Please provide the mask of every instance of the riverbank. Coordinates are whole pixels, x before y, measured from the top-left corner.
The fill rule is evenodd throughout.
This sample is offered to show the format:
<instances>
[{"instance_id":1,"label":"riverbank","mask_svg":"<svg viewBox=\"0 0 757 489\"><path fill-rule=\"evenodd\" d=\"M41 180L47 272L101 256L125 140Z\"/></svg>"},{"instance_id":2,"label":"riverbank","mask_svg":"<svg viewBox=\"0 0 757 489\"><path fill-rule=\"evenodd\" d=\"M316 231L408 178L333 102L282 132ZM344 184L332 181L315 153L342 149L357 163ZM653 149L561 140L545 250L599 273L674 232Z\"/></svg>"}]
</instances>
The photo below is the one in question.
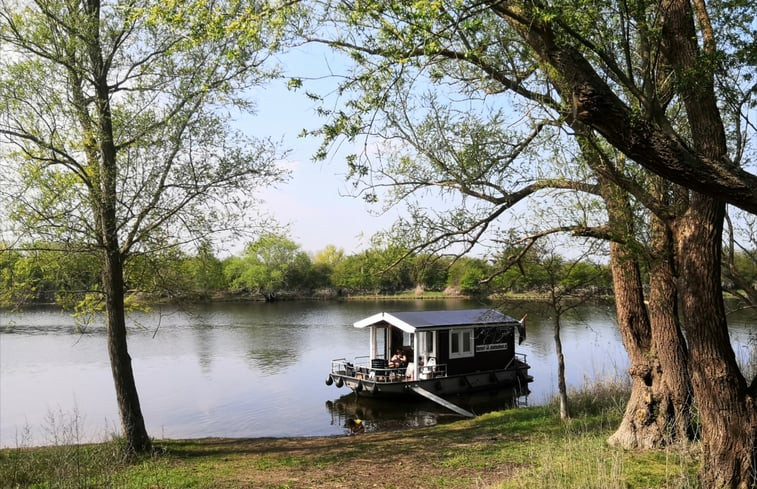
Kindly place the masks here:
<instances>
[{"instance_id":1,"label":"riverbank","mask_svg":"<svg viewBox=\"0 0 757 489\"><path fill-rule=\"evenodd\" d=\"M619 423L626 402L615 392L593 392L573 396L574 420L561 423L554 405L506 410L449 424L403 431L325 437L297 438L161 440L155 442L156 454L130 463L120 461L118 441L94 445L74 445L29 449L18 448L0 451L0 487L239 488L451 488L494 487L514 489L553 487L565 488L669 488L684 489L696 487L698 444L650 452L623 451L609 448L604 442Z\"/></svg>"}]
</instances>

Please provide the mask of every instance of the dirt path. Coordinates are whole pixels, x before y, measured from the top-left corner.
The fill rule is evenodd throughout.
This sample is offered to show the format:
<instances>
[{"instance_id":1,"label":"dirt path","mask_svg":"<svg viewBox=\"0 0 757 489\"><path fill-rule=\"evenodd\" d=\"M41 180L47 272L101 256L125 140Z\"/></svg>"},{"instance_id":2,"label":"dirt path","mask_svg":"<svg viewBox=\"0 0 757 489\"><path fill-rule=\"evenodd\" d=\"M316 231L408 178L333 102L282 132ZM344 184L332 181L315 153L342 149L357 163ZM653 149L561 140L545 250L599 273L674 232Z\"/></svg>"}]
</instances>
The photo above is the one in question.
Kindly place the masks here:
<instances>
[{"instance_id":1,"label":"dirt path","mask_svg":"<svg viewBox=\"0 0 757 489\"><path fill-rule=\"evenodd\" d=\"M502 440L495 434L481 436L481 429L473 430L465 423L459 423L459 429L451 429L442 434L424 429L389 433L375 433L346 436L285 439L208 439L200 441L172 442L168 449L180 464L188 464L187 469L208 471L217 487L238 488L443 488L479 488L488 487L507 478L517 469L517 465L503 461L495 454L502 450Z\"/></svg>"}]
</instances>

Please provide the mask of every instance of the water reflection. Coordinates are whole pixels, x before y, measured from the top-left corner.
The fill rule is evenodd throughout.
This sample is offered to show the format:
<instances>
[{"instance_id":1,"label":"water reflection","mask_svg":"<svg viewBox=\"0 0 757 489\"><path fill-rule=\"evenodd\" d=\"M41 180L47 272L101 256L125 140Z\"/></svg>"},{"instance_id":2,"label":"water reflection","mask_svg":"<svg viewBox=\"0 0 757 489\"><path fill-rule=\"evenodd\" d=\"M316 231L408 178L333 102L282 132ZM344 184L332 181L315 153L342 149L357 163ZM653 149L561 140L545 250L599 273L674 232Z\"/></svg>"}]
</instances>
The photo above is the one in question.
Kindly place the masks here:
<instances>
[{"instance_id":1,"label":"water reflection","mask_svg":"<svg viewBox=\"0 0 757 489\"><path fill-rule=\"evenodd\" d=\"M422 300L414 301L293 302L274 304L250 303L200 305L188 308L164 307L149 313L134 313L129 322L129 347L149 435L167 438L342 435L346 416L359 415L366 418L368 430L388 430L451 421L460 417L428 401L393 403L342 395L349 391L324 385L331 359L369 353L368 332L351 327L352 323L381 311L456 309L482 306L474 302ZM31 443L45 443L44 423L49 411L80 412L87 422L85 437L99 441L119 423L103 325L100 317L87 326L85 335L77 331L76 322L55 308L40 308L19 313L0 313L0 446L13 446L26 425L33 427ZM624 376L628 363L612 313L607 307L585 306L562 318L568 387L580 386L591 379ZM557 390L551 320L548 309L536 303L508 301L502 309L516 318L529 313L527 340L516 349L527 355L534 378L529 403L543 404ZM728 317L736 352L753 351L754 311ZM479 413L489 408L454 399L464 408ZM496 398L493 410L508 405Z\"/></svg>"},{"instance_id":2,"label":"water reflection","mask_svg":"<svg viewBox=\"0 0 757 489\"><path fill-rule=\"evenodd\" d=\"M460 420L461 416L423 398L405 397L394 399L379 399L348 394L336 399L327 401L325 405L331 417L331 424L348 432L347 420L359 418L364 421L367 432L392 431L411 428L432 426ZM444 397L449 401L477 415L528 404L528 396L520 396L512 389L504 389Z\"/></svg>"}]
</instances>

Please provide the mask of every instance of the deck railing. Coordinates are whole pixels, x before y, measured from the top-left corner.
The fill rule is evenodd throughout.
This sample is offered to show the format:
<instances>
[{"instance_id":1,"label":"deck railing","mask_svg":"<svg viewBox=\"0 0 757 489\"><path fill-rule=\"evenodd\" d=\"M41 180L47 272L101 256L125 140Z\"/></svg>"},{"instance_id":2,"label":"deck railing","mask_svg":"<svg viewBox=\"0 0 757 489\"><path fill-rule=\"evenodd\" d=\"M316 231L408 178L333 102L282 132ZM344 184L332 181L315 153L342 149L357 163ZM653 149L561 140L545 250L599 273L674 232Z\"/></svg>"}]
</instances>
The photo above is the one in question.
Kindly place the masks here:
<instances>
[{"instance_id":1,"label":"deck railing","mask_svg":"<svg viewBox=\"0 0 757 489\"><path fill-rule=\"evenodd\" d=\"M413 372L408 372L407 367L389 367L384 359L371 359L367 356L360 356L355 358L353 362L349 362L345 358L335 359L331 361L331 373L341 375L379 382L394 382L421 379L428 379L447 376L447 364L422 365Z\"/></svg>"},{"instance_id":2,"label":"deck railing","mask_svg":"<svg viewBox=\"0 0 757 489\"><path fill-rule=\"evenodd\" d=\"M350 363L346 358L334 359L331 363L331 372L340 375L379 382L394 382L410 380L416 380L408 376L407 367L398 368L388 367L384 359L372 359L368 356L358 356ZM422 380L447 376L447 364L435 364L433 365L422 365L416 369L417 378ZM516 360L526 364L527 356L521 353L517 353L504 368L510 368Z\"/></svg>"},{"instance_id":3,"label":"deck railing","mask_svg":"<svg viewBox=\"0 0 757 489\"><path fill-rule=\"evenodd\" d=\"M434 364L432 365L421 365L419 371L419 379L428 379L447 376L447 364Z\"/></svg>"},{"instance_id":4,"label":"deck railing","mask_svg":"<svg viewBox=\"0 0 757 489\"><path fill-rule=\"evenodd\" d=\"M518 353L516 352L513 357L508 363L505 368L509 368L513 366L513 363L517 360L522 363L527 364L527 355L522 353Z\"/></svg>"}]
</instances>

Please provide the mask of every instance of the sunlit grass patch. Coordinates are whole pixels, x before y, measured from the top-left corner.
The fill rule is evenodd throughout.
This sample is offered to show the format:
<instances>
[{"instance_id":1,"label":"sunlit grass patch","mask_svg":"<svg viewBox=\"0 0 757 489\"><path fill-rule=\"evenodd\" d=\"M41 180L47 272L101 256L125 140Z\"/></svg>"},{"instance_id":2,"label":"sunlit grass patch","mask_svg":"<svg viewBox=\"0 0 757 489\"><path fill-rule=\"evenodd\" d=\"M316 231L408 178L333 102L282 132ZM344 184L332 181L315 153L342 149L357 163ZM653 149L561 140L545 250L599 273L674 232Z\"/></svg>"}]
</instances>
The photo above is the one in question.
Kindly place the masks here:
<instances>
[{"instance_id":1,"label":"sunlit grass patch","mask_svg":"<svg viewBox=\"0 0 757 489\"><path fill-rule=\"evenodd\" d=\"M457 422L412 430L339 437L180 440L155 441L156 453L126 460L121 456L122 442L117 439L94 445L69 444L44 448L21 448L0 451L0 488L73 488L92 487L145 488L227 488L250 487L265 489L305 487L416 487L458 489L497 487L517 489L550 487L565 488L610 488L693 489L697 485L698 444L658 451L625 451L608 447L606 440L618 426L627 395L618 386L592 387L572 395L574 417L569 421L561 421L553 405L504 410Z\"/></svg>"},{"instance_id":2,"label":"sunlit grass patch","mask_svg":"<svg viewBox=\"0 0 757 489\"><path fill-rule=\"evenodd\" d=\"M558 487L563 489L582 488L610 489L643 488L690 489L697 487L695 475L696 465L692 458L674 448L667 451L636 453L607 447L605 435L586 434L575 436L571 436L559 442L549 440L531 445L532 464L501 484L501 489L524 489L550 487Z\"/></svg>"},{"instance_id":3,"label":"sunlit grass patch","mask_svg":"<svg viewBox=\"0 0 757 489\"><path fill-rule=\"evenodd\" d=\"M681 446L675 446L664 449L630 454L626 462L626 477L629 487L658 487L668 489L686 489L699 488L697 473L699 466L699 458L689 447ZM698 448L698 445L690 445L694 448Z\"/></svg>"},{"instance_id":4,"label":"sunlit grass patch","mask_svg":"<svg viewBox=\"0 0 757 489\"><path fill-rule=\"evenodd\" d=\"M211 487L213 479L219 475L213 470L205 470L201 465L187 466L173 464L167 457L150 457L139 463L134 463L122 469L115 475L112 487L117 487L127 489L150 488L185 488L190 489Z\"/></svg>"},{"instance_id":5,"label":"sunlit grass patch","mask_svg":"<svg viewBox=\"0 0 757 489\"><path fill-rule=\"evenodd\" d=\"M311 465L312 461L306 458L290 456L264 456L256 460L254 464L255 468L259 470L263 470L287 468L300 468Z\"/></svg>"}]
</instances>

